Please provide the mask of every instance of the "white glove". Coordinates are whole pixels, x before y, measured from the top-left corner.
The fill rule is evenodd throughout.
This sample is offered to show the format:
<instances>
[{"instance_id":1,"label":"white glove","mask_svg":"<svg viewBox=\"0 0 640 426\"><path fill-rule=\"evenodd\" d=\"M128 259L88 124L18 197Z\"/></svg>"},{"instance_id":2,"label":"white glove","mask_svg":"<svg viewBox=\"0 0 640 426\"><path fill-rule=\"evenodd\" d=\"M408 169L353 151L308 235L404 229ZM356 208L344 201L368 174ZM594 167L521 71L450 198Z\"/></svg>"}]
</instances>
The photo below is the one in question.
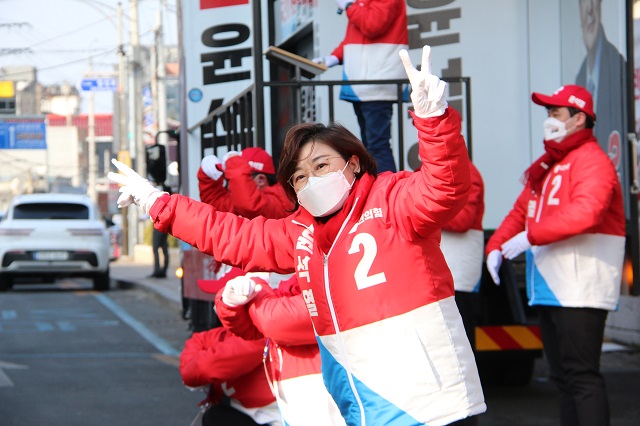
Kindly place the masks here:
<instances>
[{"instance_id":1,"label":"white glove","mask_svg":"<svg viewBox=\"0 0 640 426\"><path fill-rule=\"evenodd\" d=\"M336 0L337 5L339 9L344 10L346 9L346 5L349 3L353 3L353 0Z\"/></svg>"},{"instance_id":2,"label":"white glove","mask_svg":"<svg viewBox=\"0 0 640 426\"><path fill-rule=\"evenodd\" d=\"M498 250L493 250L488 254L486 262L487 269L489 272L493 280L496 285L500 285L499 270L502 263L502 253Z\"/></svg>"},{"instance_id":3,"label":"white glove","mask_svg":"<svg viewBox=\"0 0 640 426\"><path fill-rule=\"evenodd\" d=\"M312 59L312 62L325 65L329 68L339 64L339 60L336 56L332 55L328 55L330 56L322 57L317 57Z\"/></svg>"},{"instance_id":4,"label":"white glove","mask_svg":"<svg viewBox=\"0 0 640 426\"><path fill-rule=\"evenodd\" d=\"M201 167L204 173L209 177L215 181L219 179L223 176L223 172L217 168L218 165L222 166L222 162L214 155L209 155L204 157L201 161Z\"/></svg>"},{"instance_id":5,"label":"white glove","mask_svg":"<svg viewBox=\"0 0 640 426\"><path fill-rule=\"evenodd\" d=\"M222 160L222 169L225 170L226 170L226 162L227 162L229 158L236 156L241 156L241 153L237 151L230 151L226 153Z\"/></svg>"},{"instance_id":6,"label":"white glove","mask_svg":"<svg viewBox=\"0 0 640 426\"><path fill-rule=\"evenodd\" d=\"M412 87L411 98L415 114L419 117L424 118L435 117L443 115L448 105L444 97L444 93L448 84L439 78L431 73L431 62L430 58L431 50L430 46L426 45L423 47L422 64L420 72L412 64L408 52L403 48L399 54Z\"/></svg>"},{"instance_id":7,"label":"white glove","mask_svg":"<svg viewBox=\"0 0 640 426\"><path fill-rule=\"evenodd\" d=\"M250 273L243 276L239 276L228 281L226 284L222 294L222 300L226 305L234 307L246 304L251 300L261 291L262 287L259 280L269 281L269 273Z\"/></svg>"},{"instance_id":8,"label":"white glove","mask_svg":"<svg viewBox=\"0 0 640 426\"><path fill-rule=\"evenodd\" d=\"M527 231L523 231L513 237L502 245L502 253L505 258L510 260L513 259L531 247L531 244L528 239L527 235Z\"/></svg>"},{"instance_id":9,"label":"white glove","mask_svg":"<svg viewBox=\"0 0 640 426\"><path fill-rule=\"evenodd\" d=\"M137 173L125 164L112 158L112 162L121 173L109 172L107 176L110 180L123 185L119 190L121 194L117 201L118 208L126 207L133 203L141 207L147 214L157 199L161 196L166 193L154 187L148 180L143 178Z\"/></svg>"}]
</instances>

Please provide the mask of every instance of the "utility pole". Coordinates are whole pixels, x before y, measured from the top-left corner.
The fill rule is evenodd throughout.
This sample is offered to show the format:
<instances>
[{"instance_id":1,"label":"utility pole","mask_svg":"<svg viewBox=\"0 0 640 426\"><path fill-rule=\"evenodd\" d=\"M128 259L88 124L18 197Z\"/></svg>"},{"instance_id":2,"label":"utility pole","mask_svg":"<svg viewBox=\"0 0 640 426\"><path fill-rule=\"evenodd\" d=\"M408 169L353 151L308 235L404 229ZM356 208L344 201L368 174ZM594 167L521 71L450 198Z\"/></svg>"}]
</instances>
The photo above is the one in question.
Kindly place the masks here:
<instances>
[{"instance_id":1,"label":"utility pole","mask_svg":"<svg viewBox=\"0 0 640 426\"><path fill-rule=\"evenodd\" d=\"M118 2L118 43L119 47L118 52L119 56L118 73L118 88L119 134L120 141L118 157L119 161L131 166L131 159L129 151L129 146L127 130L127 95L126 58L124 48L123 23L123 16L122 3ZM129 255L129 235L128 206L122 210L122 247L124 255Z\"/></svg>"},{"instance_id":2,"label":"utility pole","mask_svg":"<svg viewBox=\"0 0 640 426\"><path fill-rule=\"evenodd\" d=\"M93 89L89 93L88 120L88 150L87 154L88 160L88 187L87 192L90 198L95 202L97 202L96 188L96 174L97 170L96 165L96 151L95 128L95 95ZM89 58L89 75L93 76L92 57L91 55Z\"/></svg>"},{"instance_id":3,"label":"utility pole","mask_svg":"<svg viewBox=\"0 0 640 426\"><path fill-rule=\"evenodd\" d=\"M163 39L163 22L162 18L163 6L163 0L159 0L158 21L158 26L156 31L157 69L156 75L157 77L157 102L156 100L157 110L158 143L166 147L167 145L167 136L166 132L167 128L167 113L166 90L165 50Z\"/></svg>"},{"instance_id":4,"label":"utility pole","mask_svg":"<svg viewBox=\"0 0 640 426\"><path fill-rule=\"evenodd\" d=\"M142 177L146 177L145 151L142 140L142 120L141 101L142 97L141 88L141 59L139 41L138 10L138 0L130 0L130 29L131 59L129 63L131 67L129 78L129 150L135 160L134 168ZM129 219L129 253L133 253L135 244L142 240L142 229L140 226L137 209L128 209Z\"/></svg>"}]
</instances>

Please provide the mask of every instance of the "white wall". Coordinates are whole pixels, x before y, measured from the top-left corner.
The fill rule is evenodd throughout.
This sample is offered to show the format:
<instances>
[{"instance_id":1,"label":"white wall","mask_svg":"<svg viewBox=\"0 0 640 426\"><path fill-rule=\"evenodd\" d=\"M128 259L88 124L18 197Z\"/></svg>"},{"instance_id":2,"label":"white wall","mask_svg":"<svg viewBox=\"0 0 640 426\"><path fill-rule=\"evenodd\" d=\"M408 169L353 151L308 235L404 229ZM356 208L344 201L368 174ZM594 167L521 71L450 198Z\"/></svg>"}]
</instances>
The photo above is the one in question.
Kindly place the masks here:
<instances>
[{"instance_id":1,"label":"white wall","mask_svg":"<svg viewBox=\"0 0 640 426\"><path fill-rule=\"evenodd\" d=\"M83 183L81 180L79 160L80 152L80 145L78 139L78 129L74 126L47 126L47 131L48 175L53 178L57 177L70 178L73 186L79 186Z\"/></svg>"}]
</instances>

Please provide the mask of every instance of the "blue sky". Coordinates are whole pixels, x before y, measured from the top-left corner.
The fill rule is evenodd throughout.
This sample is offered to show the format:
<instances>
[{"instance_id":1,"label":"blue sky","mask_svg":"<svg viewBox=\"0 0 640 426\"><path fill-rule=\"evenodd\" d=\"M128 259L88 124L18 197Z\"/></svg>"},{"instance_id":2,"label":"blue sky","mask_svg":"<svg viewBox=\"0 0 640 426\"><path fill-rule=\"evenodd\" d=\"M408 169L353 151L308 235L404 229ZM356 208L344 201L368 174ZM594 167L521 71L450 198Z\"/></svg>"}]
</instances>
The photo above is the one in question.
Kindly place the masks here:
<instances>
[{"instance_id":1,"label":"blue sky","mask_svg":"<svg viewBox=\"0 0 640 426\"><path fill-rule=\"evenodd\" d=\"M117 0L0 0L0 68L9 65L30 65L38 67L38 80L45 85L68 82L80 89L80 82L89 69L90 57L95 71L113 71L118 62ZM177 41L177 25L176 0L138 0L140 45L153 45L158 10L163 6L164 35L166 45L175 45ZM111 94L96 92L96 112L112 112ZM123 39L126 47L129 43L129 0L122 0L123 15ZM22 53L7 52L8 49L22 49ZM86 112L86 100L82 101L82 110Z\"/></svg>"}]
</instances>

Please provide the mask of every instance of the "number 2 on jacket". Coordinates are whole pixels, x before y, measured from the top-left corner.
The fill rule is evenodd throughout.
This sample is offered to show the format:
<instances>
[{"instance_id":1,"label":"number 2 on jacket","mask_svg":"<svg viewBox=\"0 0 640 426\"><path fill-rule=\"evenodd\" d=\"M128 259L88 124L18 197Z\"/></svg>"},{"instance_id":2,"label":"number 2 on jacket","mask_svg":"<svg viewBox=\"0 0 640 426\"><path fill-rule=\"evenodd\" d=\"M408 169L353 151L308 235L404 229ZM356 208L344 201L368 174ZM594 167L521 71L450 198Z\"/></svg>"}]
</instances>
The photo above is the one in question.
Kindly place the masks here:
<instances>
[{"instance_id":1,"label":"number 2 on jacket","mask_svg":"<svg viewBox=\"0 0 640 426\"><path fill-rule=\"evenodd\" d=\"M386 282L386 278L383 272L372 275L368 275L377 254L377 244L375 239L371 234L365 233L355 235L348 253L353 254L359 253L362 247L364 252L362 258L355 269L354 276L358 290L381 284Z\"/></svg>"},{"instance_id":2,"label":"number 2 on jacket","mask_svg":"<svg viewBox=\"0 0 640 426\"><path fill-rule=\"evenodd\" d=\"M551 183L552 187L550 191L547 203L549 205L558 205L561 203L560 202L559 198L555 197L556 194L560 188L562 181L562 177L561 175L557 175L555 176L554 176Z\"/></svg>"}]
</instances>

